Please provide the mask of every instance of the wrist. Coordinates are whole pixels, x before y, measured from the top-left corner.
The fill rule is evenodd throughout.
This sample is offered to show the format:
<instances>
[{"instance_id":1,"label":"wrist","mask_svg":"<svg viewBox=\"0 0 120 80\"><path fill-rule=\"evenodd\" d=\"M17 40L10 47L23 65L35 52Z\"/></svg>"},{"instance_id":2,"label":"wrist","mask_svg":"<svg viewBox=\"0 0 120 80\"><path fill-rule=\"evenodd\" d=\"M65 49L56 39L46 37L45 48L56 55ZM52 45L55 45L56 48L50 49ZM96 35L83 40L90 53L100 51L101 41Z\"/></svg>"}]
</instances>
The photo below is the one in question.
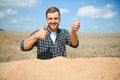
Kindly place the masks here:
<instances>
[{"instance_id":1,"label":"wrist","mask_svg":"<svg viewBox=\"0 0 120 80\"><path fill-rule=\"evenodd\" d=\"M72 30L71 33L72 34L76 34L76 31Z\"/></svg>"},{"instance_id":2,"label":"wrist","mask_svg":"<svg viewBox=\"0 0 120 80\"><path fill-rule=\"evenodd\" d=\"M33 36L34 39L38 40L39 39L36 32Z\"/></svg>"}]
</instances>

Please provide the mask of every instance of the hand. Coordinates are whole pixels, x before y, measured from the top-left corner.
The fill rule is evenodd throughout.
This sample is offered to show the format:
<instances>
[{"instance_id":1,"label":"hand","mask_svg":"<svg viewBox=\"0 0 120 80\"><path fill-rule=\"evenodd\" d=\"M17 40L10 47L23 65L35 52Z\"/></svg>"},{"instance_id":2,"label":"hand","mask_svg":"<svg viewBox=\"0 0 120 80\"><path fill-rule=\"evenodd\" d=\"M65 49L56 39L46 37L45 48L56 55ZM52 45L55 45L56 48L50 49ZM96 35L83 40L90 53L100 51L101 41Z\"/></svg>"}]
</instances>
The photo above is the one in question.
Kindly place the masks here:
<instances>
[{"instance_id":1,"label":"hand","mask_svg":"<svg viewBox=\"0 0 120 80\"><path fill-rule=\"evenodd\" d=\"M45 40L48 35L48 33L45 29L45 25L41 25L43 26L39 29L39 31L35 33L35 38L38 39Z\"/></svg>"},{"instance_id":2,"label":"hand","mask_svg":"<svg viewBox=\"0 0 120 80\"><path fill-rule=\"evenodd\" d=\"M72 24L72 32L77 32L79 30L80 26L80 22L81 21L77 20Z\"/></svg>"}]
</instances>

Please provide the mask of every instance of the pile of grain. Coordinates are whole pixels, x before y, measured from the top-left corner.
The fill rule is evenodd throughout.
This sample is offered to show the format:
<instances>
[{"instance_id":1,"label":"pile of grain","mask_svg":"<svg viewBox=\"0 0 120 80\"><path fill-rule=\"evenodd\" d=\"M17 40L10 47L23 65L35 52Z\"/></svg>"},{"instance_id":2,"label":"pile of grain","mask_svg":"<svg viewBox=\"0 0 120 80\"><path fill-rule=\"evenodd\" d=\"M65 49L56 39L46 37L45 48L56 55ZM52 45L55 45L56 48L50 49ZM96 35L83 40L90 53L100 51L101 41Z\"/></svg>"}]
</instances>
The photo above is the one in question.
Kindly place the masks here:
<instances>
[{"instance_id":1,"label":"pile of grain","mask_svg":"<svg viewBox=\"0 0 120 80\"><path fill-rule=\"evenodd\" d=\"M4 63L0 63L0 80L119 80L120 78L120 58L113 58L109 57L99 58L83 58L69 59L61 57L58 57L53 59L47 60L30 59L28 60L15 61Z\"/></svg>"}]
</instances>

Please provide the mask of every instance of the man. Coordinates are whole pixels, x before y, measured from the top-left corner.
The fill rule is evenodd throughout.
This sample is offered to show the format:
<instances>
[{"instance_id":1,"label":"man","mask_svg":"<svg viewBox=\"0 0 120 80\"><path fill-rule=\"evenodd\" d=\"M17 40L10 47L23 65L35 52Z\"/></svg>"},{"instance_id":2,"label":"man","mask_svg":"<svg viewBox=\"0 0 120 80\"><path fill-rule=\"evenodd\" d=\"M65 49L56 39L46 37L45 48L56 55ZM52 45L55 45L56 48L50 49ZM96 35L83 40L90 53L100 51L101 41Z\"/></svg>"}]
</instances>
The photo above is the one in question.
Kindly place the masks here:
<instances>
[{"instance_id":1,"label":"man","mask_svg":"<svg viewBox=\"0 0 120 80\"><path fill-rule=\"evenodd\" d=\"M76 32L79 30L80 26L80 21L78 20L73 23L71 31L71 34L69 34L69 32L63 29L61 29L59 28L60 20L60 13L59 9L55 7L53 7L49 8L46 12L46 20L48 24L47 28L45 30L45 25L41 25L43 26L38 30L34 32L27 38L21 42L20 47L22 51L27 51L31 50L34 46L37 46L37 58L40 59L49 59L59 56L64 56L65 58L66 54L66 46L64 45L69 45L74 48L78 47L79 43Z\"/></svg>"}]
</instances>

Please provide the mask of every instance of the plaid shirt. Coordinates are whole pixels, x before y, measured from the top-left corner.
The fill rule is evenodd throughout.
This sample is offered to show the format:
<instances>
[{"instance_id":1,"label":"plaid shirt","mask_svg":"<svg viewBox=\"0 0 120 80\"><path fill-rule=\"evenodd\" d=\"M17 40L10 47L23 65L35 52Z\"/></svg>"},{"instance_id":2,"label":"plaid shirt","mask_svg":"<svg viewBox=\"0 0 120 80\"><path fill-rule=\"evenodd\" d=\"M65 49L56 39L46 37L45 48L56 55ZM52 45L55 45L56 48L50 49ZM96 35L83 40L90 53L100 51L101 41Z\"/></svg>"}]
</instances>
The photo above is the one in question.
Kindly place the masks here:
<instances>
[{"instance_id":1,"label":"plaid shirt","mask_svg":"<svg viewBox=\"0 0 120 80\"><path fill-rule=\"evenodd\" d=\"M48 32L48 37L44 40L40 40L40 39L27 51L31 50L34 46L37 46L37 58L42 59L48 59L53 58L58 56L62 56L66 57L66 45L68 45L74 48L76 48L79 44L77 46L73 46L71 43L71 37L68 31L67 31L63 29L59 29L59 27L56 33L57 33L57 34L55 43L53 43L50 37L50 33L51 33L49 29L50 28L47 28ZM24 40L23 40L20 45L21 50L24 51L25 51L23 45L24 47ZM30 35L30 36L37 32L38 30L34 32Z\"/></svg>"}]
</instances>

